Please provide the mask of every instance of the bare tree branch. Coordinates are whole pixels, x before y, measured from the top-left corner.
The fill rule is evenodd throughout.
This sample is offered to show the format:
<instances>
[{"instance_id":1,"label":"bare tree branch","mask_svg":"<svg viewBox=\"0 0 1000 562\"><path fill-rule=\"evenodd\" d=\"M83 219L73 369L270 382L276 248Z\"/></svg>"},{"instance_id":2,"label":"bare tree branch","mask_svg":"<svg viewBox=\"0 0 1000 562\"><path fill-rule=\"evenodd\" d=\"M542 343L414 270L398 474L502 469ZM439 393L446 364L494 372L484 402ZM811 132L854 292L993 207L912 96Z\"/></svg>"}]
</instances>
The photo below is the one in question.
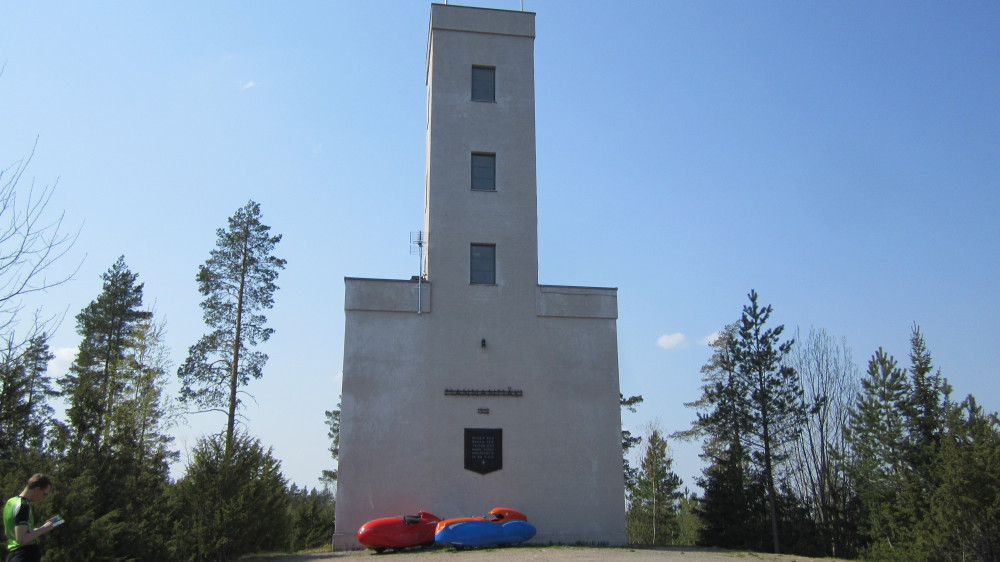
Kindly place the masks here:
<instances>
[{"instance_id":1,"label":"bare tree branch","mask_svg":"<svg viewBox=\"0 0 1000 562\"><path fill-rule=\"evenodd\" d=\"M24 318L24 297L56 287L72 280L82 264L82 260L68 273L49 277L54 265L67 256L78 238L80 230L68 232L65 227L65 212L53 217L48 211L58 180L50 186L37 187L33 179L25 186L25 173L34 156L38 141L37 136L28 155L15 161L0 171L0 339L15 343L14 348L18 349L40 332L51 332L62 320L64 313L45 318L36 310L28 329L19 336L15 334Z\"/></svg>"}]
</instances>

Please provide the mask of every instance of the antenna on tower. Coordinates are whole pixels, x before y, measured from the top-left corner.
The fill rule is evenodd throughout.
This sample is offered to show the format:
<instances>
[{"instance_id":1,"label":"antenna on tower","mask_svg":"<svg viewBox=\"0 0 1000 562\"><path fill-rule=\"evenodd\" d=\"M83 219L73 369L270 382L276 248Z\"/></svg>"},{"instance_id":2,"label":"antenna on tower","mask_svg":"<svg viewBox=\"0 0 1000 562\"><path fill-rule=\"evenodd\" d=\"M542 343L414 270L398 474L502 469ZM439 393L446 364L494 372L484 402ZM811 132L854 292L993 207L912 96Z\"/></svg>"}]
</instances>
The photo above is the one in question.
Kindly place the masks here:
<instances>
[{"instance_id":1,"label":"antenna on tower","mask_svg":"<svg viewBox=\"0 0 1000 562\"><path fill-rule=\"evenodd\" d=\"M416 232L410 232L410 255L419 255L419 260L417 282L417 314L421 314L422 310L422 281L424 277L423 269L424 267L423 259L424 247L427 243L427 239L421 230Z\"/></svg>"},{"instance_id":2,"label":"antenna on tower","mask_svg":"<svg viewBox=\"0 0 1000 562\"><path fill-rule=\"evenodd\" d=\"M414 232L410 232L410 255L418 255L420 258L419 273L418 277L423 277L423 255L424 247L427 243L427 239L422 231L418 231Z\"/></svg>"}]
</instances>

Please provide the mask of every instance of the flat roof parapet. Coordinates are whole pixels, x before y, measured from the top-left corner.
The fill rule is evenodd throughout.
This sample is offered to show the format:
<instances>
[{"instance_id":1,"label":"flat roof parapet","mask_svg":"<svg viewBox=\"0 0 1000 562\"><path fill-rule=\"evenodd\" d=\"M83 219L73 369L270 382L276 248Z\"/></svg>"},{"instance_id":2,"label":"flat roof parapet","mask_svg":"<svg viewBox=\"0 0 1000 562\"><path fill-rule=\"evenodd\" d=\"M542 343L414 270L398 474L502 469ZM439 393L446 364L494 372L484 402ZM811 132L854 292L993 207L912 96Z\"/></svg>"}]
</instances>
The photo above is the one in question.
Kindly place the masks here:
<instances>
[{"instance_id":1,"label":"flat roof parapet","mask_svg":"<svg viewBox=\"0 0 1000 562\"><path fill-rule=\"evenodd\" d=\"M439 4L432 4L430 25L431 29L462 31L531 37L535 38L535 13L531 12Z\"/></svg>"}]
</instances>

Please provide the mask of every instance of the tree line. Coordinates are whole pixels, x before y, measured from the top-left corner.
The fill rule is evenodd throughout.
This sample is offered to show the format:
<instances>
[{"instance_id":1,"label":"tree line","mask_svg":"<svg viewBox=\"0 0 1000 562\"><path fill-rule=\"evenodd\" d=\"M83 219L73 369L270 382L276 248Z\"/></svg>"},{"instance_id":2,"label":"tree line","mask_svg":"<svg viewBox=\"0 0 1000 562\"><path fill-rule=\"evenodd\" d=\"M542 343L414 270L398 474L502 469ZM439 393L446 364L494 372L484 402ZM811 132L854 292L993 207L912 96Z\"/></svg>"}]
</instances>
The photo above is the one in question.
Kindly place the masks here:
<instances>
[{"instance_id":1,"label":"tree line","mask_svg":"<svg viewBox=\"0 0 1000 562\"><path fill-rule=\"evenodd\" d=\"M272 452L238 423L246 384L262 376L268 356L255 348L273 333L263 312L273 307L277 276L287 263L273 254L282 237L261 222L260 206L251 200L231 217L196 276L207 333L194 343L176 373L181 389L177 402L163 392L173 371L164 341L165 323L143 303L143 285L121 256L102 276L101 293L75 317L80 349L68 372L49 374L49 334L60 319L24 310L23 297L68 282L72 275L49 277L45 273L66 254L76 238L44 213L54 188L31 189L18 200L18 185L31 155L0 171L0 485L14 495L32 473L47 472L57 483L49 500L38 507L39 519L60 512L68 522L45 539L46 560L226 560L251 552L300 549L328 544L335 523L332 492L290 486ZM686 544L875 560L1000 560L1000 421L995 413L984 412L972 395L955 401L917 325L911 331L908 368L880 347L860 373L845 343L813 329L803 338L783 339L784 326L769 326L772 306L761 306L753 290L738 320L722 329L702 372L702 395L686 405L697 411L692 427L669 434L652 426L643 438L622 430L628 537L633 544ZM217 434L203 436L192 449L182 478L170 479L168 466L179 457L168 431L188 413L224 412L227 425ZM703 494L692 494L673 471L668 439L700 439L705 468L697 483ZM326 413L333 460L339 456L340 404ZM635 412L643 397L619 395L622 408ZM629 465L629 450L642 446L640 466ZM327 470L321 480L335 483L337 470ZM66 408L63 416L55 416L56 399Z\"/></svg>"},{"instance_id":2,"label":"tree line","mask_svg":"<svg viewBox=\"0 0 1000 562\"><path fill-rule=\"evenodd\" d=\"M805 338L782 339L784 327L767 325L773 307L759 305L757 292L751 291L738 321L725 327L711 346L713 353L702 369L702 396L685 405L697 411L692 427L672 433L669 438L701 440L705 467L696 482L703 491L700 496L681 489L682 481L671 470L672 460L663 431L653 426L647 434L640 467L632 468L625 459L628 537L634 544L687 544L845 558L910 561L961 560L1000 561L1000 422L996 413L984 412L972 394L959 401L952 398L950 386L937 368L919 325L911 329L908 369L880 347L860 374L845 343L813 328ZM623 452L639 445L642 439L623 430ZM634 411L642 396L621 397L622 407Z\"/></svg>"},{"instance_id":3,"label":"tree line","mask_svg":"<svg viewBox=\"0 0 1000 562\"><path fill-rule=\"evenodd\" d=\"M32 473L47 473L55 483L49 499L36 507L37 520L61 513L67 522L43 541L46 561L130 560L228 560L250 552L294 550L328 544L333 531L333 497L329 489L300 489L283 476L279 460L239 422L244 386L262 375L267 356L256 348L271 336L264 312L273 306L277 277L286 262L273 254L280 237L261 222L260 206L252 200L239 209L217 233L217 242L196 276L207 333L191 346L186 359L176 372L181 388L178 400L170 400L164 392L173 370L164 341L165 323L144 302L143 285L121 256L102 276L102 290L75 318L80 341L77 355L67 373L49 373L49 334L57 320L24 313L21 299L27 294L69 281L69 275L46 283L44 274L76 239L62 234L62 222L42 220L52 190L28 191L27 199L17 200L18 182L30 157L0 172L0 254L0 342L0 486L12 497ZM179 458L168 431L187 414L216 410L226 414L226 426L217 434L203 436L192 449L182 478L171 479L168 466ZM57 418L53 406L59 399L66 411Z\"/></svg>"}]
</instances>

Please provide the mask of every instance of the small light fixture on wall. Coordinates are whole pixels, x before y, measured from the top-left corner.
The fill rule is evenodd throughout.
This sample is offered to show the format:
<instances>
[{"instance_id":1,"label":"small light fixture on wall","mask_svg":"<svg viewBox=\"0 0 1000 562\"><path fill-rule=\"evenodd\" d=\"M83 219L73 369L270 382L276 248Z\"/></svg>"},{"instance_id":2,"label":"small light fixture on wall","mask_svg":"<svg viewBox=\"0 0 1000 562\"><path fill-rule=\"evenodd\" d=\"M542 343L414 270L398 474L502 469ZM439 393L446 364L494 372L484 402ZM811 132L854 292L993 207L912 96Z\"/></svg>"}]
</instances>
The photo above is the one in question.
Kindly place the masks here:
<instances>
[{"instance_id":1,"label":"small light fixture on wall","mask_svg":"<svg viewBox=\"0 0 1000 562\"><path fill-rule=\"evenodd\" d=\"M482 348L486 348L486 341L484 337L481 341L481 346Z\"/></svg>"}]
</instances>

